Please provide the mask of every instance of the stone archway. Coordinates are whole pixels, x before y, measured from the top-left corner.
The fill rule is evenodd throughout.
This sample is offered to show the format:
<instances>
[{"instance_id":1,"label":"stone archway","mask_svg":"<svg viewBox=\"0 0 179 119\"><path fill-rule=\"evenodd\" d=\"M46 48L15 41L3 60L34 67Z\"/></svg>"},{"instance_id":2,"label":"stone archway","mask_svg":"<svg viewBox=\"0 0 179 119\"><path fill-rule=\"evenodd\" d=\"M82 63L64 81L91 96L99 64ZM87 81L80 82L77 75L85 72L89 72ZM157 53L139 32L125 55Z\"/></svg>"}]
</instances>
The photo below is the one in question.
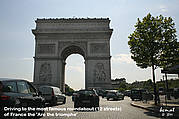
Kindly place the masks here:
<instances>
[{"instance_id":1,"label":"stone archway","mask_svg":"<svg viewBox=\"0 0 179 119\"><path fill-rule=\"evenodd\" d=\"M110 20L103 18L99 19L93 18L95 19L36 19L36 29L32 30L32 31L35 36L35 54L34 61L35 59L34 66L34 84L39 85L51 85L55 86L60 87L62 91L64 91L65 65L65 60L69 55L77 53L83 56L85 60L85 89L91 88L95 88L110 89L111 87L111 72L110 57L111 59L110 52L110 39L112 31L109 26Z\"/></svg>"},{"instance_id":2,"label":"stone archway","mask_svg":"<svg viewBox=\"0 0 179 119\"><path fill-rule=\"evenodd\" d=\"M62 65L62 69L60 73L62 73L62 77L63 75L61 82L62 80L61 87L66 88L64 87L65 81L65 69L66 61L67 57L71 55L72 54L78 54L82 55L85 60L86 58L86 57L84 49L80 48L82 47L77 45L71 44L73 45L70 45L66 47L63 49L62 50L59 55L61 56L63 64ZM86 83L85 81L85 86L87 86Z\"/></svg>"}]
</instances>

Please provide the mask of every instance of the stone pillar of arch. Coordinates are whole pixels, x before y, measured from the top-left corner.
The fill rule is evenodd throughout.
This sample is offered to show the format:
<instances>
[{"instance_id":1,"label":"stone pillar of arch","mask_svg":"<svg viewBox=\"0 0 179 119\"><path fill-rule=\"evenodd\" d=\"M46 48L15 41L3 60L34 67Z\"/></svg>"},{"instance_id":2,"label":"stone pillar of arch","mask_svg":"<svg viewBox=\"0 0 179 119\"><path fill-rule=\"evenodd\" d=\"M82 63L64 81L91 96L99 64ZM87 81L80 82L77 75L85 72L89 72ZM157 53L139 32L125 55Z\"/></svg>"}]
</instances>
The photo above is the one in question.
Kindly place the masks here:
<instances>
[{"instance_id":1,"label":"stone pillar of arch","mask_svg":"<svg viewBox=\"0 0 179 119\"><path fill-rule=\"evenodd\" d=\"M65 62L67 57L72 54L78 54L82 55L85 61L85 88L87 89L92 88L111 89L111 68L110 57L111 59L110 52L110 39L112 32L112 28L111 30L109 26L110 20L107 18L102 18L98 19L96 18L92 19L86 18L88 19L74 19L38 19L34 22L36 22L36 28L32 30L32 31L35 36L35 46L34 69L34 84L38 86L43 85L50 85L59 87L64 93L65 77Z\"/></svg>"}]
</instances>

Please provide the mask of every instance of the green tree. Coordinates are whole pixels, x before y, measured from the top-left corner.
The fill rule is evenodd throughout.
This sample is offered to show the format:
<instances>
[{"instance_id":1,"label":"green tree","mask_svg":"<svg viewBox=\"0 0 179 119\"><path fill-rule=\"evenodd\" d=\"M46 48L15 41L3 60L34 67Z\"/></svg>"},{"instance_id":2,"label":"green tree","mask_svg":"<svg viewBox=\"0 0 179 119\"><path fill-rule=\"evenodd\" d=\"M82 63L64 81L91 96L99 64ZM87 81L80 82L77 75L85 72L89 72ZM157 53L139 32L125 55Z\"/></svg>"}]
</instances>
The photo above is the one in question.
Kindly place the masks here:
<instances>
[{"instance_id":1,"label":"green tree","mask_svg":"<svg viewBox=\"0 0 179 119\"><path fill-rule=\"evenodd\" d=\"M144 81L143 86L143 88L149 90L147 91L152 91L152 89L153 85L152 87L153 84L151 79L150 79L146 81Z\"/></svg>"},{"instance_id":2,"label":"green tree","mask_svg":"<svg viewBox=\"0 0 179 119\"><path fill-rule=\"evenodd\" d=\"M147 16L142 19L142 22L138 17L138 20L135 26L135 28L136 28L132 34L130 34L128 44L130 48L130 51L132 55L131 58L137 63L135 64L141 68L142 68L152 67L153 83L154 87L155 101L156 106L157 104L157 96L155 78L155 70L157 67L161 67L166 66L174 62L175 57L178 53L178 48L176 36L176 29L174 28L174 24L172 18L168 17L169 18L165 17L165 19L162 15L155 17L151 16L150 12Z\"/></svg>"},{"instance_id":3,"label":"green tree","mask_svg":"<svg viewBox=\"0 0 179 119\"><path fill-rule=\"evenodd\" d=\"M72 94L74 91L71 87L66 84L65 85L65 94L68 95L72 95Z\"/></svg>"},{"instance_id":4,"label":"green tree","mask_svg":"<svg viewBox=\"0 0 179 119\"><path fill-rule=\"evenodd\" d=\"M126 82L121 82L119 85L118 91L119 90L121 92L123 92L127 89Z\"/></svg>"}]
</instances>

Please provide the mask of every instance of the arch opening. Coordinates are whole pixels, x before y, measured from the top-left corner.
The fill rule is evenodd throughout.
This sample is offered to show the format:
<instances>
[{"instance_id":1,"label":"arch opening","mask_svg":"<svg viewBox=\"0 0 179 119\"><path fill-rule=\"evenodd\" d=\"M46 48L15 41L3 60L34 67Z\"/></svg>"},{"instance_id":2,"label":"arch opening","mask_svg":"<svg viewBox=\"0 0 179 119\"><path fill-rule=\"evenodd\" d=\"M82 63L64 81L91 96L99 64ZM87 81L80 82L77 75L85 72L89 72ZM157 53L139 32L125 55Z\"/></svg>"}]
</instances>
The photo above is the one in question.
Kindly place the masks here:
<instances>
[{"instance_id":1,"label":"arch opening","mask_svg":"<svg viewBox=\"0 0 179 119\"><path fill-rule=\"evenodd\" d=\"M64 82L73 89L75 90L84 89L85 87L85 68L84 59L82 55L78 54L72 54L68 56L66 60L66 65L64 71L65 69L65 75L64 80L65 80Z\"/></svg>"},{"instance_id":2,"label":"arch opening","mask_svg":"<svg viewBox=\"0 0 179 119\"><path fill-rule=\"evenodd\" d=\"M63 62L62 67L63 67L62 70L63 74L62 81L63 82L62 84L63 90L62 88L63 92L65 88L65 84L70 84L68 85L73 87L72 88L76 89L83 88L84 90L85 86L85 70L84 66L85 54L84 50L78 46L72 45L70 46L69 46L65 48L64 49L61 54L61 57ZM78 80L74 79L76 80L74 81L73 77L78 78ZM80 84L81 87L79 87L79 82ZM76 71L73 70L77 69L76 70ZM81 60L80 58L81 56ZM70 71L71 69L71 73ZM72 59L73 58L75 59ZM69 74L71 75L68 75Z\"/></svg>"}]
</instances>

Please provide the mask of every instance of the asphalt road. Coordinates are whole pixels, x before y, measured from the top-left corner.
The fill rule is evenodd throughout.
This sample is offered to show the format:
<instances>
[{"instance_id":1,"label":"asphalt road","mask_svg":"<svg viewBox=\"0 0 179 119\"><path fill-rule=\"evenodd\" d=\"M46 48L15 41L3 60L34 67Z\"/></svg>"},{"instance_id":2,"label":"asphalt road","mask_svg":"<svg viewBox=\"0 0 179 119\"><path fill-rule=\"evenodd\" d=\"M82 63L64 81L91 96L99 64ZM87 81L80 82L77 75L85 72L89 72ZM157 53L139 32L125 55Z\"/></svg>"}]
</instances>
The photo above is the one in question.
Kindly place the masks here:
<instances>
[{"instance_id":1,"label":"asphalt road","mask_svg":"<svg viewBox=\"0 0 179 119\"><path fill-rule=\"evenodd\" d=\"M107 101L106 99L100 98L100 110L98 111L73 111L73 103L71 99L71 97L67 97L67 101L66 104L60 104L56 106L46 108L49 110L47 111L45 111L45 116L40 119L158 119L160 118L156 116L159 114L155 114L146 110L131 106L130 104L131 102L130 98L126 97L125 98L124 100L116 101Z\"/></svg>"}]
</instances>

